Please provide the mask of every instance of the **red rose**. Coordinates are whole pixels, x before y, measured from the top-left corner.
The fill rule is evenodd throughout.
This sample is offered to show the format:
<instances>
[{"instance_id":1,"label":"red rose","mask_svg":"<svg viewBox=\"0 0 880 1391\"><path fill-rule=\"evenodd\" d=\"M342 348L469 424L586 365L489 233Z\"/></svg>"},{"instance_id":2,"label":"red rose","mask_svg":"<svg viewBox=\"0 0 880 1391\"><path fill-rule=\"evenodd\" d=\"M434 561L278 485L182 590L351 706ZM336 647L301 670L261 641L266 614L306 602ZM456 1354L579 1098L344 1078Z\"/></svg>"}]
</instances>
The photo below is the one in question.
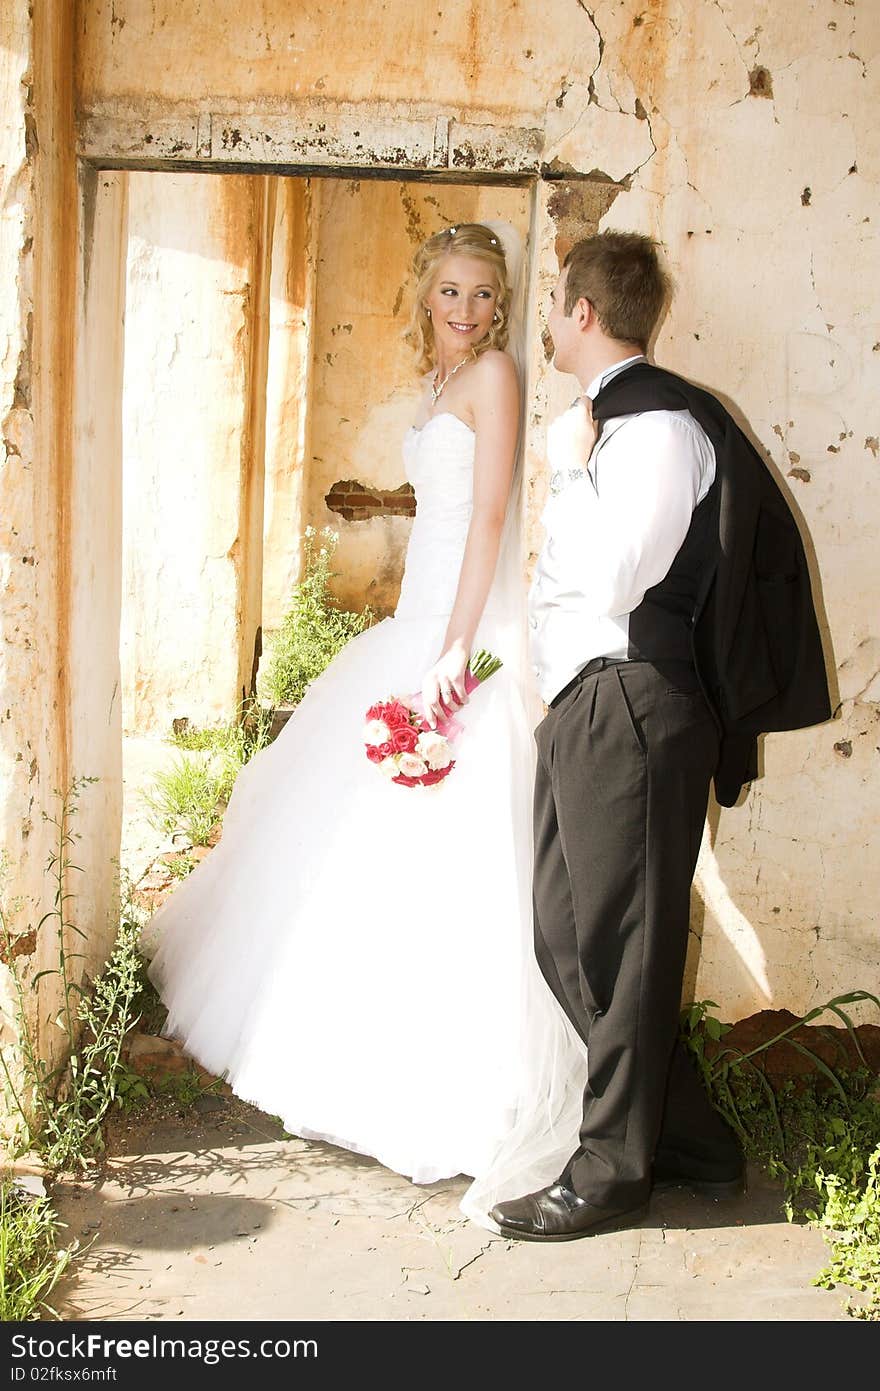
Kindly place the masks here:
<instances>
[{"instance_id":1,"label":"red rose","mask_svg":"<svg viewBox=\"0 0 880 1391\"><path fill-rule=\"evenodd\" d=\"M383 756L379 747L374 745L366 745L366 756L371 762L378 763L382 761Z\"/></svg>"},{"instance_id":2,"label":"red rose","mask_svg":"<svg viewBox=\"0 0 880 1391\"><path fill-rule=\"evenodd\" d=\"M380 702L371 706L366 713L366 722L377 720L384 720L385 716L385 707L384 703Z\"/></svg>"},{"instance_id":3,"label":"red rose","mask_svg":"<svg viewBox=\"0 0 880 1391\"><path fill-rule=\"evenodd\" d=\"M391 742L395 752L415 752L418 737L418 732L408 724L391 729Z\"/></svg>"},{"instance_id":4,"label":"red rose","mask_svg":"<svg viewBox=\"0 0 880 1391\"><path fill-rule=\"evenodd\" d=\"M409 725L411 712L402 702L395 700L387 704L383 717L385 722L392 730Z\"/></svg>"},{"instance_id":5,"label":"red rose","mask_svg":"<svg viewBox=\"0 0 880 1391\"><path fill-rule=\"evenodd\" d=\"M444 779L452 770L455 765L453 760L443 768L436 770L430 770L419 780L423 785L428 786L434 785Z\"/></svg>"},{"instance_id":6,"label":"red rose","mask_svg":"<svg viewBox=\"0 0 880 1391\"><path fill-rule=\"evenodd\" d=\"M387 741L378 746L379 759L375 761L381 761L393 755L395 751L391 742Z\"/></svg>"}]
</instances>

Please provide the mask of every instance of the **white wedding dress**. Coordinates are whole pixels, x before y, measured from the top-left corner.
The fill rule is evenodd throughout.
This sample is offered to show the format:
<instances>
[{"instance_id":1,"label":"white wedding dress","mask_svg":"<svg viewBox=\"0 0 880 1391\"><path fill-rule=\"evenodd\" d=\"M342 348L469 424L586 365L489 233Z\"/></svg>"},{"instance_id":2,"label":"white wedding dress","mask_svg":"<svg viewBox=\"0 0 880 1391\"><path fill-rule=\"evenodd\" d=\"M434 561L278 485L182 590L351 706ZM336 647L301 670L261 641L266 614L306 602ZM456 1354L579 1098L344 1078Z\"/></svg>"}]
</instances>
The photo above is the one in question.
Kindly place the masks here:
<instances>
[{"instance_id":1,"label":"white wedding dress","mask_svg":"<svg viewBox=\"0 0 880 1391\"><path fill-rule=\"evenodd\" d=\"M521 604L508 604L496 577L473 648L487 647L505 663L462 708L453 773L435 787L412 789L389 783L365 757L362 735L365 712L375 701L419 690L424 670L438 658L456 590L471 511L474 434L463 421L446 411L406 435L403 459L418 498L397 613L351 641L313 684L273 744L254 757L238 776L217 847L165 902L149 927L159 944L149 971L169 1011L167 1028L205 1068L227 1077L237 1095L280 1117L289 1132L361 1151L420 1184L463 1173L475 1179L462 1205L467 1214L484 1223L490 1204L553 1181L576 1146L586 1068L584 1050L544 982L532 955L530 876L533 723Z\"/></svg>"}]
</instances>

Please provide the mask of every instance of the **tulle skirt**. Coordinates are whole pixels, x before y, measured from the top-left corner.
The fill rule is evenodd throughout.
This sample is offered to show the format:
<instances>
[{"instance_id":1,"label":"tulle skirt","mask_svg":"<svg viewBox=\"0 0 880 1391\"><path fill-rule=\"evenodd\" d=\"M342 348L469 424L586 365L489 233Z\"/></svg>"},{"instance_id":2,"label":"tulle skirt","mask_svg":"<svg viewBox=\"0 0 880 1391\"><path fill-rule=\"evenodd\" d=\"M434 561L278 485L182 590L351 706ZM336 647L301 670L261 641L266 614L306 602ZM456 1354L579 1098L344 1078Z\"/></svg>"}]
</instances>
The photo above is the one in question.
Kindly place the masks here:
<instances>
[{"instance_id":1,"label":"tulle skirt","mask_svg":"<svg viewBox=\"0 0 880 1391\"><path fill-rule=\"evenodd\" d=\"M515 661L506 665L475 692L461 713L453 773L436 787L412 789L389 783L365 757L361 731L368 705L417 690L424 670L438 655L448 619L387 619L351 641L312 686L275 741L242 769L227 809L220 843L159 909L148 934L159 943L149 971L169 1011L167 1028L204 1067L228 1079L237 1095L280 1117L289 1132L363 1152L420 1184L462 1174L473 1178L462 1209L485 1226L492 1203L553 1181L575 1147L586 1071L585 1052L538 971L532 951L531 874L532 719ZM476 641L504 657L504 633L486 617Z\"/></svg>"}]
</instances>

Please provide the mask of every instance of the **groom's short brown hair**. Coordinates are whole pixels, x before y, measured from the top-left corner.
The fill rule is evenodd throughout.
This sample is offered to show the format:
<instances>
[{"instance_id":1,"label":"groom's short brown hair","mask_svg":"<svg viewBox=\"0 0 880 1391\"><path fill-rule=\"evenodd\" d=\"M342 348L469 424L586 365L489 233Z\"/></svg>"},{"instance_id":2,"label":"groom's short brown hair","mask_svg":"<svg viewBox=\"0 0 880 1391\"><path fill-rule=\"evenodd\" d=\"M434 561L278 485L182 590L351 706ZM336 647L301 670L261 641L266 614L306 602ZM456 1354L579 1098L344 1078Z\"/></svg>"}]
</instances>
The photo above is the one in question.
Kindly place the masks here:
<instances>
[{"instance_id":1,"label":"groom's short brown hair","mask_svg":"<svg viewBox=\"0 0 880 1391\"><path fill-rule=\"evenodd\" d=\"M655 240L642 234L608 230L575 243L565 257L564 266L568 268L565 295L565 315L570 316L578 299L585 298L592 304L604 332L616 340L637 345L645 351L671 289L671 281L661 266Z\"/></svg>"}]
</instances>

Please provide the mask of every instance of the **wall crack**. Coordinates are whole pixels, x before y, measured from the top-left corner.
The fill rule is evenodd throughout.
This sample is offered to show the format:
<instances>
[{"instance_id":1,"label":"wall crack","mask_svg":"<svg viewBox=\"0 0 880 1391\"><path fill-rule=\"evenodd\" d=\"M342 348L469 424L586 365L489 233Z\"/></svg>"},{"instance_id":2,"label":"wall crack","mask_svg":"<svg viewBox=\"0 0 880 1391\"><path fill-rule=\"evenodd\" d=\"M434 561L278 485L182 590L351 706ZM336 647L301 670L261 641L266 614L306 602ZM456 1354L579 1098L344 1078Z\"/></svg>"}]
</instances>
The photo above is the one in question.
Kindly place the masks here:
<instances>
[{"instance_id":1,"label":"wall crack","mask_svg":"<svg viewBox=\"0 0 880 1391\"><path fill-rule=\"evenodd\" d=\"M589 9L583 0L577 0L578 7L582 9L589 19L595 32L598 43L598 59L595 67L590 74L587 85L590 104L599 104L595 89L595 79L602 64L605 48L605 41L597 22L593 11Z\"/></svg>"}]
</instances>

